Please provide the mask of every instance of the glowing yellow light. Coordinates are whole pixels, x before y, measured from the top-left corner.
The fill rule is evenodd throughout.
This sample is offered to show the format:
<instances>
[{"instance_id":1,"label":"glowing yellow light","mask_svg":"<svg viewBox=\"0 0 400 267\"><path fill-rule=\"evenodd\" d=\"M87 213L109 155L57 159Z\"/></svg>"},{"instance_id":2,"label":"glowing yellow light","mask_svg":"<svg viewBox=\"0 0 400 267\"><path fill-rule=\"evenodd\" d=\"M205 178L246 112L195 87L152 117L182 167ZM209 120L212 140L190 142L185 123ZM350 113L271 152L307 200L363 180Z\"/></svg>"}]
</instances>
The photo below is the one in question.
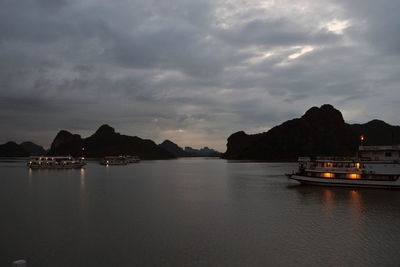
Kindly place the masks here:
<instances>
[{"instance_id":1,"label":"glowing yellow light","mask_svg":"<svg viewBox=\"0 0 400 267\"><path fill-rule=\"evenodd\" d=\"M360 138L362 142L364 139L364 135L361 135Z\"/></svg>"},{"instance_id":2,"label":"glowing yellow light","mask_svg":"<svg viewBox=\"0 0 400 267\"><path fill-rule=\"evenodd\" d=\"M329 178L334 178L335 174L334 176L334 173L322 173L322 177Z\"/></svg>"},{"instance_id":3,"label":"glowing yellow light","mask_svg":"<svg viewBox=\"0 0 400 267\"><path fill-rule=\"evenodd\" d=\"M361 175L359 174L347 174L347 178L354 179L360 179L361 177Z\"/></svg>"},{"instance_id":4,"label":"glowing yellow light","mask_svg":"<svg viewBox=\"0 0 400 267\"><path fill-rule=\"evenodd\" d=\"M356 163L356 168L360 168L360 163Z\"/></svg>"}]
</instances>

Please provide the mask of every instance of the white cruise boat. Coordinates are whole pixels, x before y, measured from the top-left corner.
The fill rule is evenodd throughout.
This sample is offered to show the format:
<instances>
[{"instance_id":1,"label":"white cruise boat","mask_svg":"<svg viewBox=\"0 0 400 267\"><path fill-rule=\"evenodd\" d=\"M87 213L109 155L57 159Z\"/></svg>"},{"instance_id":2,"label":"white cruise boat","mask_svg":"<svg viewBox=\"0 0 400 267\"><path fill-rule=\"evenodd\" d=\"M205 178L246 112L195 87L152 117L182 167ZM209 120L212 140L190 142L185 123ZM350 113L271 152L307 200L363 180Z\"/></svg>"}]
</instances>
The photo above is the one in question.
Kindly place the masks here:
<instances>
[{"instance_id":1,"label":"white cruise boat","mask_svg":"<svg viewBox=\"0 0 400 267\"><path fill-rule=\"evenodd\" d=\"M61 169L80 168L84 166L86 164L83 157L79 159L76 159L70 156L58 156L54 157L48 156L38 156L36 157L31 157L30 161L27 164L28 167L32 169Z\"/></svg>"},{"instance_id":2,"label":"white cruise boat","mask_svg":"<svg viewBox=\"0 0 400 267\"><path fill-rule=\"evenodd\" d=\"M303 157L299 157L299 168L297 172L287 175L290 179L298 181L304 184L319 185L361 187L400 188L400 145L384 146L365 146L361 145L356 157L315 157L317 158Z\"/></svg>"}]
</instances>

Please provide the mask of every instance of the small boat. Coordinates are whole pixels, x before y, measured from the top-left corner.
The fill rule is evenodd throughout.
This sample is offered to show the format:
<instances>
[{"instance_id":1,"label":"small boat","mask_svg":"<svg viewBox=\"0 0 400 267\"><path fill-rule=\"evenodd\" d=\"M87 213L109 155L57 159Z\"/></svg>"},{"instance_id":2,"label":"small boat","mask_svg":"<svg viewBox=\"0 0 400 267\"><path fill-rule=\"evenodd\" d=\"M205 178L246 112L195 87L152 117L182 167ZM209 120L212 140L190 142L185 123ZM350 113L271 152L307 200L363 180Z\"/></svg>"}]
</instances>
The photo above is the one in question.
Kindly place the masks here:
<instances>
[{"instance_id":1,"label":"small boat","mask_svg":"<svg viewBox=\"0 0 400 267\"><path fill-rule=\"evenodd\" d=\"M84 166L86 164L83 157L82 158L76 159L70 156L59 156L55 157L43 156L38 156L36 157L31 157L31 158L27 164L28 167L32 169L63 169L80 168Z\"/></svg>"},{"instance_id":2,"label":"small boat","mask_svg":"<svg viewBox=\"0 0 400 267\"><path fill-rule=\"evenodd\" d=\"M127 165L128 163L128 162L124 156L106 156L101 160L100 164L103 165L109 166L110 165Z\"/></svg>"},{"instance_id":3,"label":"small boat","mask_svg":"<svg viewBox=\"0 0 400 267\"><path fill-rule=\"evenodd\" d=\"M138 156L134 156L129 155L125 156L125 157L128 163L138 163L140 162L140 158Z\"/></svg>"},{"instance_id":4,"label":"small boat","mask_svg":"<svg viewBox=\"0 0 400 267\"><path fill-rule=\"evenodd\" d=\"M303 184L330 186L365 187L382 188L400 188L400 145L382 146L366 146L360 145L356 157L318 157L314 158L308 157L298 157L299 167L297 171L291 174L286 174L289 179L295 180Z\"/></svg>"}]
</instances>

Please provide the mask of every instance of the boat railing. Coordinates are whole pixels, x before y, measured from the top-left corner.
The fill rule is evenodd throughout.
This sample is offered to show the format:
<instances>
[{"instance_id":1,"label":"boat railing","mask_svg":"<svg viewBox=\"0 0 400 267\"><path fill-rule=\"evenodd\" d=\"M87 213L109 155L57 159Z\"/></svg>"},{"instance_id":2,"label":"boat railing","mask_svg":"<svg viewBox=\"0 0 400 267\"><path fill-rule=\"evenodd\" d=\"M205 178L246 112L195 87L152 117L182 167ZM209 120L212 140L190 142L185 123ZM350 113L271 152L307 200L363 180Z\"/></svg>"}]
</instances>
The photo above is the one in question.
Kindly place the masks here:
<instances>
[{"instance_id":1,"label":"boat railing","mask_svg":"<svg viewBox=\"0 0 400 267\"><path fill-rule=\"evenodd\" d=\"M318 161L347 161L355 161L358 159L355 157L351 157L335 156L317 156L316 159Z\"/></svg>"},{"instance_id":2,"label":"boat railing","mask_svg":"<svg viewBox=\"0 0 400 267\"><path fill-rule=\"evenodd\" d=\"M306 169L308 170L324 172L343 172L356 173L360 173L363 171L359 168L351 167L347 168L339 167L319 167L311 166Z\"/></svg>"},{"instance_id":3,"label":"boat railing","mask_svg":"<svg viewBox=\"0 0 400 267\"><path fill-rule=\"evenodd\" d=\"M400 145L392 145L388 146L359 146L359 151L399 151L400 149Z\"/></svg>"}]
</instances>

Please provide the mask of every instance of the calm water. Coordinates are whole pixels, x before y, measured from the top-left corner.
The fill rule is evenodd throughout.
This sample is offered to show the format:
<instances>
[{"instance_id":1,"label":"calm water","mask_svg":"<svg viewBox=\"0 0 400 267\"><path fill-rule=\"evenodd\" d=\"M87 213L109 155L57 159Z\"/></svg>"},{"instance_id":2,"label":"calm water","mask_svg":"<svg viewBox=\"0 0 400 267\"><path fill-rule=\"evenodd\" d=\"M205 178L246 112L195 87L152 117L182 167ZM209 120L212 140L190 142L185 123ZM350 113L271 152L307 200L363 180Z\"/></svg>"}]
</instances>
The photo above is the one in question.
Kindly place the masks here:
<instances>
[{"instance_id":1,"label":"calm water","mask_svg":"<svg viewBox=\"0 0 400 267\"><path fill-rule=\"evenodd\" d=\"M12 261L23 258L27 260L29 266L249 266L400 266L400 191L376 189L357 189L298 186L296 182L289 182L282 174L295 168L295 164L273 163L229 162L216 159L183 159L167 161L146 161L126 166L105 167L93 162L81 170L28 170L23 162L0 161L0 266L10 266Z\"/></svg>"}]
</instances>

